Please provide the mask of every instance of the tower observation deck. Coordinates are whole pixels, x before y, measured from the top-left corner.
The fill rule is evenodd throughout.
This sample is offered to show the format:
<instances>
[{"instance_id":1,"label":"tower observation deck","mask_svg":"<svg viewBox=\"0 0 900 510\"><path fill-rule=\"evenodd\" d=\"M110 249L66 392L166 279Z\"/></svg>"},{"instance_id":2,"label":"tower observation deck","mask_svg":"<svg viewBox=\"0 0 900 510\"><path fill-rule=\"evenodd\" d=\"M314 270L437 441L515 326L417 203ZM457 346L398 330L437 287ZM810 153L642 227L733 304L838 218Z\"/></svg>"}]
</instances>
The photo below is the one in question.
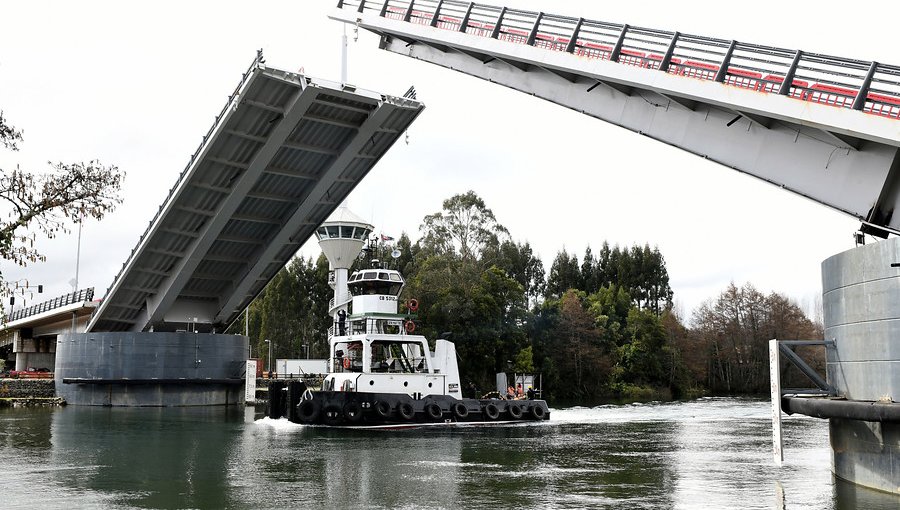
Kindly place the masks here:
<instances>
[{"instance_id":1,"label":"tower observation deck","mask_svg":"<svg viewBox=\"0 0 900 510\"><path fill-rule=\"evenodd\" d=\"M381 35L380 48L449 68L554 102L759 178L860 219L865 232L883 237L900 231L900 215L892 216L900 200L900 66L736 41L454 0L340 0L332 17Z\"/></svg>"}]
</instances>

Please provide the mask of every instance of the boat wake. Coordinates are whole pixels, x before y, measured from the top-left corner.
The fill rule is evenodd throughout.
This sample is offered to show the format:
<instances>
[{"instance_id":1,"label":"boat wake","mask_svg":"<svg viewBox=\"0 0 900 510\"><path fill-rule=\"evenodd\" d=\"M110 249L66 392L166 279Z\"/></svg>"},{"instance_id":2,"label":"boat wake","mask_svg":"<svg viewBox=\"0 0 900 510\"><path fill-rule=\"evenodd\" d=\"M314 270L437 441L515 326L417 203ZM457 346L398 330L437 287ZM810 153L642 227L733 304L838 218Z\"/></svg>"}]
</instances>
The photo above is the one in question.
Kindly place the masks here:
<instances>
[{"instance_id":1,"label":"boat wake","mask_svg":"<svg viewBox=\"0 0 900 510\"><path fill-rule=\"evenodd\" d=\"M635 403L620 405L604 405L592 407L551 408L551 422L562 423L619 423L653 421L698 422L745 420L771 420L769 403L765 400L724 398L704 398L690 401Z\"/></svg>"},{"instance_id":2,"label":"boat wake","mask_svg":"<svg viewBox=\"0 0 900 510\"><path fill-rule=\"evenodd\" d=\"M291 422L285 418L273 419L269 417L264 417L254 421L254 424L273 428L277 432L292 432L301 430L306 426L304 425Z\"/></svg>"}]
</instances>

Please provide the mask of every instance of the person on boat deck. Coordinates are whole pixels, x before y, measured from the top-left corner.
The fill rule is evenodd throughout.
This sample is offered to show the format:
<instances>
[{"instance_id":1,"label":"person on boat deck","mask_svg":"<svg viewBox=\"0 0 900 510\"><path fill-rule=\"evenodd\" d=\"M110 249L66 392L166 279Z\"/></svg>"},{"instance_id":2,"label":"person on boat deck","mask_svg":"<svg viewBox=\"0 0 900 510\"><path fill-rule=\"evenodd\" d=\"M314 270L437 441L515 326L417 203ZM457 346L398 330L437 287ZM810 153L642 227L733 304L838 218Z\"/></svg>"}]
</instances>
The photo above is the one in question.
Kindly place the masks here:
<instances>
[{"instance_id":1,"label":"person on boat deck","mask_svg":"<svg viewBox=\"0 0 900 510\"><path fill-rule=\"evenodd\" d=\"M516 385L516 394L515 398L518 399L523 399L525 395L524 394L521 382Z\"/></svg>"},{"instance_id":2,"label":"person on boat deck","mask_svg":"<svg viewBox=\"0 0 900 510\"><path fill-rule=\"evenodd\" d=\"M338 322L339 336L346 336L346 311L341 309L338 313Z\"/></svg>"},{"instance_id":3,"label":"person on boat deck","mask_svg":"<svg viewBox=\"0 0 900 510\"><path fill-rule=\"evenodd\" d=\"M507 391L506 398L510 400L515 399L516 395L515 390L512 386L508 386Z\"/></svg>"}]
</instances>

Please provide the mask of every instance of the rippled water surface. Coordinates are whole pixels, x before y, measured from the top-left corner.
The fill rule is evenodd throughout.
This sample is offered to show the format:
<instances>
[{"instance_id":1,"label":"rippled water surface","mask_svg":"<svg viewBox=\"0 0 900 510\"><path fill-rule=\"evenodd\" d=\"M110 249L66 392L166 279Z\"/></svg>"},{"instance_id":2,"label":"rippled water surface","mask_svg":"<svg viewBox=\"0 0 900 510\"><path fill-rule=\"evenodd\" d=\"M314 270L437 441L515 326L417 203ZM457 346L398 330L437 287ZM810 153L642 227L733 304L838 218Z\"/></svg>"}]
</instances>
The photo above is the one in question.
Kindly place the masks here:
<instances>
[{"instance_id":1,"label":"rippled water surface","mask_svg":"<svg viewBox=\"0 0 900 510\"><path fill-rule=\"evenodd\" d=\"M529 425L402 431L362 431L307 427L263 418L252 408L106 408L0 409L0 508L21 508L555 508L700 509L744 508L789 509L900 508L900 499L835 480L831 473L826 421L791 416L784 420L786 463L780 469L772 463L769 409L767 401L739 399L703 399L691 402L553 409L550 422Z\"/></svg>"}]
</instances>

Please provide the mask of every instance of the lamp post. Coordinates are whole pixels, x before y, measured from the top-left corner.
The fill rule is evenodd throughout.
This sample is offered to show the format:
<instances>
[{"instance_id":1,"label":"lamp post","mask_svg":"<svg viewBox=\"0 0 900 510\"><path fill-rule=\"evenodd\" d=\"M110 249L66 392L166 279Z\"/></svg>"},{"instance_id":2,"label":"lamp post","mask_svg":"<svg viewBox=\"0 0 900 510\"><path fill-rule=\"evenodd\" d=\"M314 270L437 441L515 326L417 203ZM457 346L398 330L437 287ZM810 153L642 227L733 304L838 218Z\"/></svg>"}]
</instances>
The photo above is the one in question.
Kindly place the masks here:
<instances>
[{"instance_id":1,"label":"lamp post","mask_svg":"<svg viewBox=\"0 0 900 510\"><path fill-rule=\"evenodd\" d=\"M308 359L309 359L309 345L307 344L302 344L303 349L304 347L305 353L305 358Z\"/></svg>"},{"instance_id":2,"label":"lamp post","mask_svg":"<svg viewBox=\"0 0 900 510\"><path fill-rule=\"evenodd\" d=\"M264 340L264 342L269 344L268 350L267 365L267 373L268 371L270 378L272 370L271 367L272 347L272 343L269 338Z\"/></svg>"}]
</instances>

